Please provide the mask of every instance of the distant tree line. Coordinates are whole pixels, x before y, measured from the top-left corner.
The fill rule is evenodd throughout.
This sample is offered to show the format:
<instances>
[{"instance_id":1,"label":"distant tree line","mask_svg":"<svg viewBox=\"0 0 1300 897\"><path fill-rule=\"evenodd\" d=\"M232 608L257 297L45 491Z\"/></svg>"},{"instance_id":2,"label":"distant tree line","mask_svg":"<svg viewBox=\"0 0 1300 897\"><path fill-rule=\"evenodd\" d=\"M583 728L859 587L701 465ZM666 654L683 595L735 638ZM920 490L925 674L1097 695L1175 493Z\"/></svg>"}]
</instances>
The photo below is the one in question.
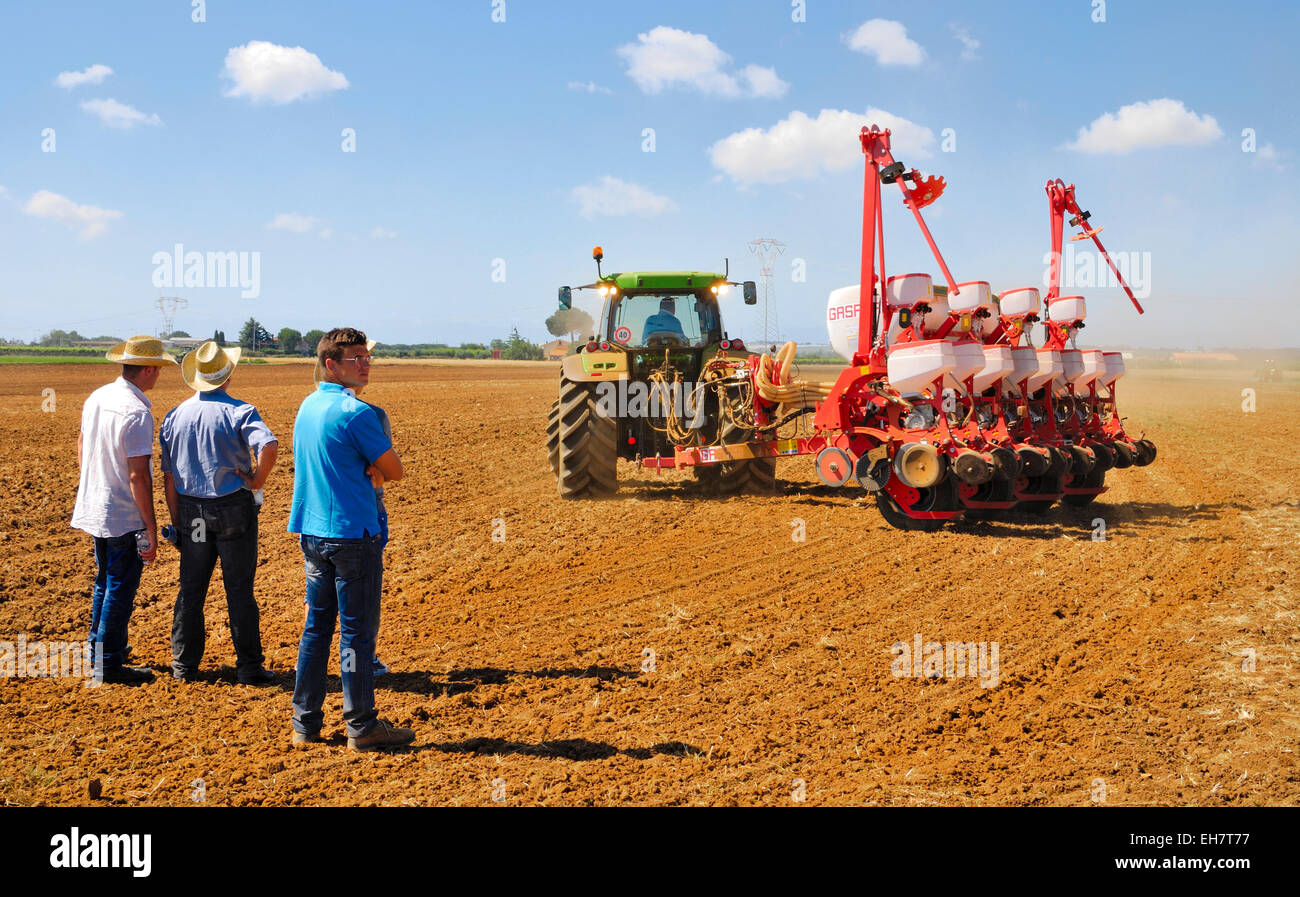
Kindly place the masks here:
<instances>
[{"instance_id":1,"label":"distant tree line","mask_svg":"<svg viewBox=\"0 0 1300 897\"><path fill-rule=\"evenodd\" d=\"M486 345L479 343L464 343L455 347L440 343L424 344L377 344L375 354L388 357L492 358L495 351L499 351L503 359L520 360L540 360L543 356L542 346L523 338L515 327L507 339L493 339ZM255 354L312 356L325 331L315 328L304 333L292 328L283 328L274 335L260 322L251 316L242 326L238 341L239 346ZM224 331L216 330L213 336L214 340L224 345L226 340Z\"/></svg>"},{"instance_id":2,"label":"distant tree line","mask_svg":"<svg viewBox=\"0 0 1300 897\"><path fill-rule=\"evenodd\" d=\"M54 329L27 344L32 346L53 347L67 347L79 342L104 342L111 341L115 343L123 341L118 337L105 335L93 337L82 336L77 330L66 331L58 329ZM21 345L21 342L14 341L11 345Z\"/></svg>"}]
</instances>

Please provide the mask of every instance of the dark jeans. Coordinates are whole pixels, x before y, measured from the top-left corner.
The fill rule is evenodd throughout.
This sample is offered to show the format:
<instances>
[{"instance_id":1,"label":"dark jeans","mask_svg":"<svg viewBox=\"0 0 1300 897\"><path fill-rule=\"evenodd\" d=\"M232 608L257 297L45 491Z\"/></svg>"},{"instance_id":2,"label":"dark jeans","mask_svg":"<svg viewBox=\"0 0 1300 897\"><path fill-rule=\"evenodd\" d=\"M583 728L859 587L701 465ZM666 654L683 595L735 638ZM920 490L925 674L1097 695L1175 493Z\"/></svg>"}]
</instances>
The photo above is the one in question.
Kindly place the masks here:
<instances>
[{"instance_id":1,"label":"dark jeans","mask_svg":"<svg viewBox=\"0 0 1300 897\"><path fill-rule=\"evenodd\" d=\"M379 620L383 549L379 535L356 539L332 539L302 535L299 540L305 558L307 614L299 651L293 702L293 730L308 734L319 734L323 721L322 709L326 691L326 669L337 618L340 622L340 663L343 697L343 718L349 737L360 737L375 727L377 716L374 700L373 659Z\"/></svg>"},{"instance_id":2,"label":"dark jeans","mask_svg":"<svg viewBox=\"0 0 1300 897\"><path fill-rule=\"evenodd\" d=\"M180 495L178 503L178 531L180 558L180 583L174 613L172 635L173 671L182 675L196 672L203 658L205 646L204 603L215 564L220 559L238 673L253 673L260 669L264 660L260 636L260 615L254 596L254 584L258 551L258 511L251 492L242 489L230 495L212 499Z\"/></svg>"},{"instance_id":3,"label":"dark jeans","mask_svg":"<svg viewBox=\"0 0 1300 897\"><path fill-rule=\"evenodd\" d=\"M139 556L134 532L110 538L94 537L94 554L97 566L97 573L92 594L92 613L89 631L90 655L96 675L121 668L124 662L128 625L143 567L143 563Z\"/></svg>"}]
</instances>

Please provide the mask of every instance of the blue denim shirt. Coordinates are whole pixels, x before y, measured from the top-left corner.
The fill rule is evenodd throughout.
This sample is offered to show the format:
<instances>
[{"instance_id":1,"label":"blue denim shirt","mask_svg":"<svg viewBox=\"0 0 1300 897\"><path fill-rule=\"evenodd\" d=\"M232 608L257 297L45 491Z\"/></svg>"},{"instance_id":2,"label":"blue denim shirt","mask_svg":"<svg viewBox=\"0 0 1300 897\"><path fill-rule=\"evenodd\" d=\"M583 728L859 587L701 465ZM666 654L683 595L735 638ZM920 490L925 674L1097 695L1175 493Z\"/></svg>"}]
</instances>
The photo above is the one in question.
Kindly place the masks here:
<instances>
[{"instance_id":1,"label":"blue denim shirt","mask_svg":"<svg viewBox=\"0 0 1300 897\"><path fill-rule=\"evenodd\" d=\"M277 440L254 406L230 396L223 389L209 392L199 392L169 412L160 427L159 438L162 471L173 475L179 494L200 498L216 498L231 494L245 486L236 471L251 472L253 453L260 453L262 447Z\"/></svg>"}]
</instances>

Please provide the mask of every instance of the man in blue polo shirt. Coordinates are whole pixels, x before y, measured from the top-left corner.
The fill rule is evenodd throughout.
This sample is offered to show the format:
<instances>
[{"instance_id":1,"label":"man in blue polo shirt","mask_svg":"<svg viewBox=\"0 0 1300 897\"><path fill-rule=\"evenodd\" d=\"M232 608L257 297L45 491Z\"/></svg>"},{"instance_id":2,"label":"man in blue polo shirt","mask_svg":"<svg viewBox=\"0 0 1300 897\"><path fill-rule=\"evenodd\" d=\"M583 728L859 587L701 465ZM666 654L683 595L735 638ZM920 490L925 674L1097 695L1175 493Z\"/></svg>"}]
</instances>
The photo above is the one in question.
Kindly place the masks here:
<instances>
[{"instance_id":1,"label":"man in blue polo shirt","mask_svg":"<svg viewBox=\"0 0 1300 897\"><path fill-rule=\"evenodd\" d=\"M303 745L321 740L327 664L336 618L340 621L340 664L348 748L363 751L405 745L414 740L414 731L395 727L378 717L374 699L373 659L378 628L382 567L382 536L374 488L403 477L403 467L373 408L357 399L352 390L367 386L371 361L365 334L352 328L337 328L324 335L316 348L323 379L300 407L293 433L295 483L287 531L299 533L306 569L307 616L299 650L293 702L293 744Z\"/></svg>"}]
</instances>

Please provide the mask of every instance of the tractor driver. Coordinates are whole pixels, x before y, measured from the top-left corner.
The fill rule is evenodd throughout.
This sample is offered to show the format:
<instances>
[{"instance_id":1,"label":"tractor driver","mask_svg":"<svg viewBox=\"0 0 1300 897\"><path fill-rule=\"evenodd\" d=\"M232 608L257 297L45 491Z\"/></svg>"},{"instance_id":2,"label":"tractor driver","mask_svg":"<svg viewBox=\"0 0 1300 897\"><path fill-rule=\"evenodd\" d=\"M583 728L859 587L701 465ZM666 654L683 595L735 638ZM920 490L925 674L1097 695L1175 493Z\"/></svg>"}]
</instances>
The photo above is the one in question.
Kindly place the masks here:
<instances>
[{"instance_id":1,"label":"tractor driver","mask_svg":"<svg viewBox=\"0 0 1300 897\"><path fill-rule=\"evenodd\" d=\"M676 332L685 343L686 335L679 320L675 315L675 299L668 297L661 299L659 312L647 318L644 326L642 344L646 343L650 335L657 332Z\"/></svg>"}]
</instances>

